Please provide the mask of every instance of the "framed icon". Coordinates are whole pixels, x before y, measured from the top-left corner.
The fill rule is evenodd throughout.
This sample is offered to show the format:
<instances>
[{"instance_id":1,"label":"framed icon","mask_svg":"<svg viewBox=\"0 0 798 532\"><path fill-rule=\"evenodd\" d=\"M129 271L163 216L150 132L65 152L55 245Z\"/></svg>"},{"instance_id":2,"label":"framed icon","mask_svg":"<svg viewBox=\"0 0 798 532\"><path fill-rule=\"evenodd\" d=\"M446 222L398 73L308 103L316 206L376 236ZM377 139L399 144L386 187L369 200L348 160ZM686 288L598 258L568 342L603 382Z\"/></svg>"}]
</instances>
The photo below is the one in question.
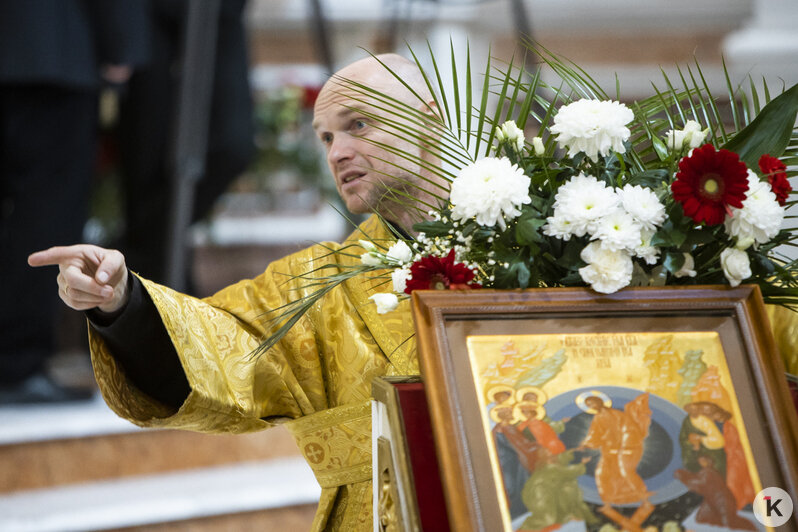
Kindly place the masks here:
<instances>
[{"instance_id":1,"label":"framed icon","mask_svg":"<svg viewBox=\"0 0 798 532\"><path fill-rule=\"evenodd\" d=\"M649 530L697 530L706 525L731 530L767 530L754 516L754 498L763 488L778 487L798 495L798 424L758 287L631 288L608 296L579 288L514 291L421 291L412 293L421 368L430 407L450 522L454 530L519 531L544 530Z\"/></svg>"}]
</instances>

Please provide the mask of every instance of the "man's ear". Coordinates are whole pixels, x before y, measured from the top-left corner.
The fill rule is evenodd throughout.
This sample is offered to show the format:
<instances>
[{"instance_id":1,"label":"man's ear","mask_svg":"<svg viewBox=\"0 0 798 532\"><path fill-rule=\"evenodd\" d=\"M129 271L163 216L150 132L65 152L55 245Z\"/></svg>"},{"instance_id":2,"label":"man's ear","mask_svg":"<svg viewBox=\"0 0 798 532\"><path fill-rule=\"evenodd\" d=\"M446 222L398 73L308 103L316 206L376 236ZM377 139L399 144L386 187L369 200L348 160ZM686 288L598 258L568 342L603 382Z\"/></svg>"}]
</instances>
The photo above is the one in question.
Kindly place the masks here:
<instances>
[{"instance_id":1,"label":"man's ear","mask_svg":"<svg viewBox=\"0 0 798 532\"><path fill-rule=\"evenodd\" d=\"M429 100L421 107L421 111L426 115L432 119L436 120L442 124L444 123L439 110L438 106L434 100Z\"/></svg>"}]
</instances>

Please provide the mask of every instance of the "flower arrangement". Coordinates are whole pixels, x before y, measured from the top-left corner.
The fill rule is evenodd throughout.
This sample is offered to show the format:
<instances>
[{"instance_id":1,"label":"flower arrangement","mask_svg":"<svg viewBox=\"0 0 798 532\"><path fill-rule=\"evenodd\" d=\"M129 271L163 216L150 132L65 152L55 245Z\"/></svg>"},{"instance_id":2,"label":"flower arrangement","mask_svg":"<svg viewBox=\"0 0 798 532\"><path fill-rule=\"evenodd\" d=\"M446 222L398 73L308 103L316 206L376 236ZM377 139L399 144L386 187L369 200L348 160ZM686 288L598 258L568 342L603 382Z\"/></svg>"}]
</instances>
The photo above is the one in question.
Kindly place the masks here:
<instances>
[{"instance_id":1,"label":"flower arrangement","mask_svg":"<svg viewBox=\"0 0 798 532\"><path fill-rule=\"evenodd\" d=\"M664 87L645 100L623 103L610 96L579 67L538 46L529 45L532 53L559 78L556 84L543 82L540 70L532 74L512 65L495 67L487 60L479 99L474 98L476 84L469 78L462 84L453 50L451 76L442 76L434 55L429 76L414 54L436 102L429 113L352 80L341 80L354 96L353 108L377 129L411 142L439 164L425 164L418 156L363 137L405 160L408 168L423 167L425 172L450 183L450 191L437 196L437 206L416 201L404 190L395 195L408 198L407 209L419 213L412 237L397 231L395 241L360 240L359 245L330 252L361 258L352 265L342 261L340 272L312 281L319 288L306 298L281 308L273 320L283 325L258 350L267 350L316 299L337 284L358 275L380 276L393 290L371 296L379 313L390 312L415 289L456 290L586 286L606 295L628 287L675 285L756 283L766 302L798 309L798 263L782 253L784 246L798 247L798 232L783 227L787 211L795 202L788 178L797 175L798 155L798 84L771 98L769 87L750 82L750 94L728 82L729 117L723 118L717 98L709 92L699 65L678 69L679 84L663 73ZM466 77L473 71L467 56ZM385 65L388 74L401 77ZM443 78L454 80L444 87Z\"/></svg>"},{"instance_id":2,"label":"flower arrangement","mask_svg":"<svg viewBox=\"0 0 798 532\"><path fill-rule=\"evenodd\" d=\"M733 109L735 126L727 129L706 86L686 84L684 90L670 89L644 101L625 105L606 96L586 78L551 55L542 55L578 97L544 85L537 76L526 88L510 72L485 76L499 81L499 108L509 108L522 90L544 110L536 113L526 104L519 112L519 119L497 120L501 115L488 116L484 107L477 109L466 135L476 136L488 145L481 154L447 161L455 168L450 193L415 226L415 239L400 239L384 253L373 242L363 242L362 264L372 269L390 268L393 293L374 296L379 313L392 311L400 298L418 289L454 289L586 286L606 295L629 286L657 286L679 284L759 284L767 301L795 307L798 302L797 264L780 253L778 245L795 245L796 234L782 227L791 192L788 165L798 161L798 135L793 128L798 107L798 85L754 110L747 107L747 97L730 88L732 107L740 100L744 110ZM537 135L528 141L523 130L530 117L538 119ZM447 140L449 152L462 135L451 134ZM436 134L446 137L446 116ZM539 95L544 87L553 94L549 99ZM460 153L474 153L464 146Z\"/></svg>"}]
</instances>

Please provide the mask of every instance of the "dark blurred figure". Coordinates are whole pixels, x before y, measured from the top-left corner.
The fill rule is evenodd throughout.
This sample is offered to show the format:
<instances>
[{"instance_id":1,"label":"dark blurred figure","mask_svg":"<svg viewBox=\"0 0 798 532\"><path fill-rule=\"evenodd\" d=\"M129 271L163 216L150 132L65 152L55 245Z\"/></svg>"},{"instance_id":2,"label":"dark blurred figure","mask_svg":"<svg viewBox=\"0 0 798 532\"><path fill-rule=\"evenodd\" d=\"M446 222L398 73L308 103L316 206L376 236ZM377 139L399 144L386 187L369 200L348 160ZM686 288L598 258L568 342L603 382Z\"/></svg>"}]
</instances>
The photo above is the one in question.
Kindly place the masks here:
<instances>
[{"instance_id":1,"label":"dark blurred figure","mask_svg":"<svg viewBox=\"0 0 798 532\"><path fill-rule=\"evenodd\" d=\"M126 212L124 234L117 246L125 254L132 269L147 278L161 283L166 282L166 263L172 194L173 153L172 148L180 75L180 64L189 1L185 0L149 0L148 5L151 33L152 56L148 66L135 72L129 82L126 96L120 103L119 143ZM248 49L242 18L246 0L222 0L219 15L205 175L197 185L193 210L194 222L207 215L218 197L245 168L254 154L254 127L253 108L249 79Z\"/></svg>"},{"instance_id":2,"label":"dark blurred figure","mask_svg":"<svg viewBox=\"0 0 798 532\"><path fill-rule=\"evenodd\" d=\"M58 400L71 398L68 392L54 384L46 374L46 362L54 349L54 323L57 298L49 272L28 268L26 258L30 252L57 244L80 241L87 214L88 190L94 164L97 133L98 91L103 80L116 84L125 83L132 69L146 59L148 42L141 0L0 0L0 403Z\"/></svg>"}]
</instances>

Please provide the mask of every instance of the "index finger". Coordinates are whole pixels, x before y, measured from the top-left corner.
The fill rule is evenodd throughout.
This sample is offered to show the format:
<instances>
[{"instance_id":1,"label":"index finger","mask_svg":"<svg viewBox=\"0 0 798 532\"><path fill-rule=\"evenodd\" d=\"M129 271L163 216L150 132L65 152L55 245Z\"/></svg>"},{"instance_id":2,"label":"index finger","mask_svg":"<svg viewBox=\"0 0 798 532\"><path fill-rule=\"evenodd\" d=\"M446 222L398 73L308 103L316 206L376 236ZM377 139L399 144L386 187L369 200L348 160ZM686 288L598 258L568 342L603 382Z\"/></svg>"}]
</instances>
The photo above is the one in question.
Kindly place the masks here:
<instances>
[{"instance_id":1,"label":"index finger","mask_svg":"<svg viewBox=\"0 0 798 532\"><path fill-rule=\"evenodd\" d=\"M52 265L57 265L68 260L77 257L81 253L72 246L57 246L51 248L33 253L28 258L28 264L31 266L36 267Z\"/></svg>"}]
</instances>

